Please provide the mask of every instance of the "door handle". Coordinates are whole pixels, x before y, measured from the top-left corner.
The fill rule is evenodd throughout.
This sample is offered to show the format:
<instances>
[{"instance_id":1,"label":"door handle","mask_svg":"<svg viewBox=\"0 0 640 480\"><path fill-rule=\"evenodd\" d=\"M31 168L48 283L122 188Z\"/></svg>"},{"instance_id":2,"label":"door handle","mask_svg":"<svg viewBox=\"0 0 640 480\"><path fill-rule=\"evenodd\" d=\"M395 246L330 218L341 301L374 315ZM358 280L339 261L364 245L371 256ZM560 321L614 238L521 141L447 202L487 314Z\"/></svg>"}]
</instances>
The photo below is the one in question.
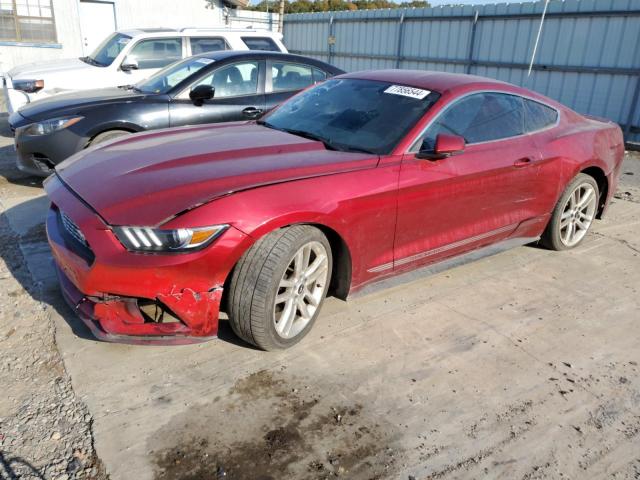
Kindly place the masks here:
<instances>
[{"instance_id":1,"label":"door handle","mask_svg":"<svg viewBox=\"0 0 640 480\"><path fill-rule=\"evenodd\" d=\"M244 109L243 108L242 113L245 117L253 119L258 117L262 114L263 110L255 107L248 107Z\"/></svg>"},{"instance_id":2,"label":"door handle","mask_svg":"<svg viewBox=\"0 0 640 480\"><path fill-rule=\"evenodd\" d=\"M519 168L527 167L528 166L532 164L532 159L527 157L516 160L514 163L514 167Z\"/></svg>"}]
</instances>

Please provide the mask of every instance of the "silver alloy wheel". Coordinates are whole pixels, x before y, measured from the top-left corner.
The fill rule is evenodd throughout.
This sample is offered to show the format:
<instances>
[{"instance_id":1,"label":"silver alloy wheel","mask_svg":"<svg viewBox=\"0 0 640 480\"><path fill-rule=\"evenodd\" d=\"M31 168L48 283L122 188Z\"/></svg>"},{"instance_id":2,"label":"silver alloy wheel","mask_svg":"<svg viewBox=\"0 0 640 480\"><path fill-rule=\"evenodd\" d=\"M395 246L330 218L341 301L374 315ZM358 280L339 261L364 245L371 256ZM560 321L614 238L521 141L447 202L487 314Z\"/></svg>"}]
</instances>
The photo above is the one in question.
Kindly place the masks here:
<instances>
[{"instance_id":1,"label":"silver alloy wheel","mask_svg":"<svg viewBox=\"0 0 640 480\"><path fill-rule=\"evenodd\" d=\"M596 213L597 203L596 192L592 185L588 183L582 183L576 187L567 200L562 213L559 226L560 232L560 238L563 244L568 247L572 247L581 241L584 237L594 218Z\"/></svg>"},{"instance_id":2,"label":"silver alloy wheel","mask_svg":"<svg viewBox=\"0 0 640 480\"><path fill-rule=\"evenodd\" d=\"M304 245L298 250L290 261L279 284L274 305L273 319L276 332L281 338L288 339L293 338L301 332L311 320L321 302L328 279L328 256L324 245L320 242L312 241Z\"/></svg>"}]
</instances>

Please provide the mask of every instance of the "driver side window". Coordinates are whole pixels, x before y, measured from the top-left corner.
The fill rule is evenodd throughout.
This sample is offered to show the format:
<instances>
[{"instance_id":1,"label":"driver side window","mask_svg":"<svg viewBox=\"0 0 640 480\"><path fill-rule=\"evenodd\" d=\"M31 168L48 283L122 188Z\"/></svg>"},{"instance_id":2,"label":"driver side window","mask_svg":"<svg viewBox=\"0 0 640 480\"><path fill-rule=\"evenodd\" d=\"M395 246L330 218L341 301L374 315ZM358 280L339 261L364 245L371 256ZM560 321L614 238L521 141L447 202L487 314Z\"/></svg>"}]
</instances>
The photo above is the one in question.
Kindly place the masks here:
<instances>
[{"instance_id":1,"label":"driver side window","mask_svg":"<svg viewBox=\"0 0 640 480\"><path fill-rule=\"evenodd\" d=\"M458 135L464 138L467 144L477 143L513 137L524 133L524 109L521 97L513 95L497 93L479 93L464 98L456 102L436 118L425 134L424 141L426 146L435 147L435 141L438 134Z\"/></svg>"},{"instance_id":2,"label":"driver side window","mask_svg":"<svg viewBox=\"0 0 640 480\"><path fill-rule=\"evenodd\" d=\"M197 82L191 86L191 90L200 85L212 85L215 89L215 93L214 98L220 98L253 95L258 93L258 76L259 68L257 60L256 61L241 62L221 67Z\"/></svg>"},{"instance_id":3,"label":"driver side window","mask_svg":"<svg viewBox=\"0 0 640 480\"><path fill-rule=\"evenodd\" d=\"M182 38L161 38L159 39L153 39L143 40L137 43L127 55L127 59L137 61L139 69L143 69L162 68L182 58Z\"/></svg>"}]
</instances>

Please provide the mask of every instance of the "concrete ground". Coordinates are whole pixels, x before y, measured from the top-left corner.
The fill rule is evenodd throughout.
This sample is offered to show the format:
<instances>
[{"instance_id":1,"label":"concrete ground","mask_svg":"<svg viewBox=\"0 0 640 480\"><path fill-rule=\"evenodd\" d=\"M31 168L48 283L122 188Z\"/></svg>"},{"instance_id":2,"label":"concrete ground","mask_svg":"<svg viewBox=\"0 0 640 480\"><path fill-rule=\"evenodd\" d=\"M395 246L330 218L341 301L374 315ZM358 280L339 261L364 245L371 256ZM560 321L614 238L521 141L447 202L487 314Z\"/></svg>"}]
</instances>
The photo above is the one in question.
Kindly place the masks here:
<instances>
[{"instance_id":1,"label":"concrete ground","mask_svg":"<svg viewBox=\"0 0 640 480\"><path fill-rule=\"evenodd\" d=\"M224 321L219 340L195 346L161 347L115 345L94 341L59 298L41 225L47 202L37 181L3 168L0 182L2 212L18 236L32 279L45 293L38 300L49 304L51 321L55 323L57 344L77 397L85 402L93 418L94 445L112 479L317 479L338 476L349 479L506 478L640 478L640 293L640 160L631 154L625 162L620 190L605 220L597 222L583 244L573 251L560 253L525 246L345 303L329 298L313 331L299 346L281 353L263 353L238 342ZM9 146L0 151L9 160Z\"/></svg>"}]
</instances>

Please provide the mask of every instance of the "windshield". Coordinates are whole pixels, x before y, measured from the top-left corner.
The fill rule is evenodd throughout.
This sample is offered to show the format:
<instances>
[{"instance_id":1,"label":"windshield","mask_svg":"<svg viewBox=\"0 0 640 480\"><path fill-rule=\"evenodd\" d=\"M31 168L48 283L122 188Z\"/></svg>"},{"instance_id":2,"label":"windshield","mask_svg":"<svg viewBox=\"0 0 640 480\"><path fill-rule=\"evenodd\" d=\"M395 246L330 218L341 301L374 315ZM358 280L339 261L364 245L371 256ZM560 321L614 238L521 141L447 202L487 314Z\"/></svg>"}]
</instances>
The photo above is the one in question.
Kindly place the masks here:
<instances>
[{"instance_id":1,"label":"windshield","mask_svg":"<svg viewBox=\"0 0 640 480\"><path fill-rule=\"evenodd\" d=\"M109 66L115 59L122 50L131 39L131 37L117 32L106 38L88 57L82 57L85 62L99 66Z\"/></svg>"},{"instance_id":2,"label":"windshield","mask_svg":"<svg viewBox=\"0 0 640 480\"><path fill-rule=\"evenodd\" d=\"M193 75L214 62L212 59L203 57L192 57L169 65L147 79L137 84L135 88L146 93L167 93L184 79Z\"/></svg>"},{"instance_id":3,"label":"windshield","mask_svg":"<svg viewBox=\"0 0 640 480\"><path fill-rule=\"evenodd\" d=\"M300 94L288 101L259 123L271 128L287 131L294 134L323 141L328 148L347 151L360 151L378 154L389 154L397 144L424 114L437 99L440 94L425 90L378 81L351 79L336 79L327 81Z\"/></svg>"}]
</instances>

